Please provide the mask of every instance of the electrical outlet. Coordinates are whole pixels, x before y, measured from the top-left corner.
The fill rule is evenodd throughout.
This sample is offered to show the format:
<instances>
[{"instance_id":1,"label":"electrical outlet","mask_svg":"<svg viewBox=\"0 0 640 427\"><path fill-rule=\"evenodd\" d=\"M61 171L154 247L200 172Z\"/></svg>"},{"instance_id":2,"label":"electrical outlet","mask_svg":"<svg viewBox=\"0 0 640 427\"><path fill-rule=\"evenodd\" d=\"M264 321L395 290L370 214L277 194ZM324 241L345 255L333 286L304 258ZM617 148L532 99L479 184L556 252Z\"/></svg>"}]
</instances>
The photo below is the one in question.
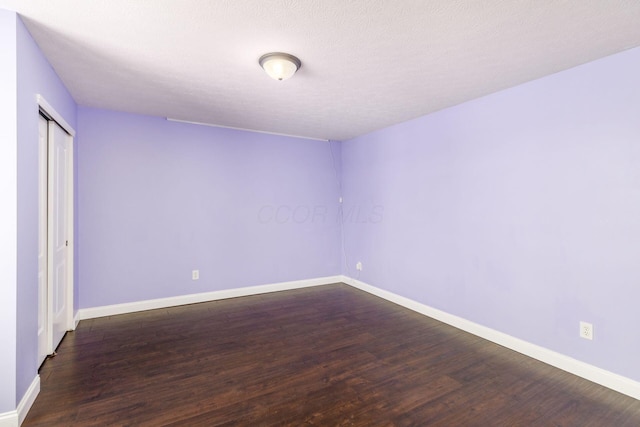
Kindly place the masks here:
<instances>
[{"instance_id":1,"label":"electrical outlet","mask_svg":"<svg viewBox=\"0 0 640 427\"><path fill-rule=\"evenodd\" d=\"M593 340L593 325L589 323L581 321L580 322L580 327L579 336L584 339Z\"/></svg>"},{"instance_id":2,"label":"electrical outlet","mask_svg":"<svg viewBox=\"0 0 640 427\"><path fill-rule=\"evenodd\" d=\"M192 280L199 280L199 270L192 270Z\"/></svg>"},{"instance_id":3,"label":"electrical outlet","mask_svg":"<svg viewBox=\"0 0 640 427\"><path fill-rule=\"evenodd\" d=\"M356 270L358 271L362 271L363 269L362 262L357 262L356 266Z\"/></svg>"}]
</instances>

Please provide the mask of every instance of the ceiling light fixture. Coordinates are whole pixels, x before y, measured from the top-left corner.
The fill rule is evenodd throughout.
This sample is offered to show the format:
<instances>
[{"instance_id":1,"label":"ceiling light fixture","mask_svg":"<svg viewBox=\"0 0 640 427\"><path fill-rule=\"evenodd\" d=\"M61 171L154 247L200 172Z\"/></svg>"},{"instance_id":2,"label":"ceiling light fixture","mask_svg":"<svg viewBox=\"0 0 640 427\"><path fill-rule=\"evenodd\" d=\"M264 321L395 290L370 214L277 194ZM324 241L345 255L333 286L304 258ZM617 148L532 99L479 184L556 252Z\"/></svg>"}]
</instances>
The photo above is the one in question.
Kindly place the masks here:
<instances>
[{"instance_id":1,"label":"ceiling light fixture","mask_svg":"<svg viewBox=\"0 0 640 427\"><path fill-rule=\"evenodd\" d=\"M273 52L261 56L259 60L260 65L271 78L281 81L288 79L294 75L301 66L301 61L296 57L287 53Z\"/></svg>"}]
</instances>

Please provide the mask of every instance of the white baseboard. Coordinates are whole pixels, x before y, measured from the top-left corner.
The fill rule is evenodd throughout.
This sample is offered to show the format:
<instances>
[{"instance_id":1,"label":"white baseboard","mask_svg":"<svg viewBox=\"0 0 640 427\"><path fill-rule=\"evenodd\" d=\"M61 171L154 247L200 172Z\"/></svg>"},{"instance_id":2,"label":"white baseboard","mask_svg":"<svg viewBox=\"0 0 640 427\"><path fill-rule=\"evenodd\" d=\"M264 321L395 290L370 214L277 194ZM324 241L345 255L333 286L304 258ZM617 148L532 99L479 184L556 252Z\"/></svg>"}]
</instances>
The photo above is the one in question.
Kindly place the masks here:
<instances>
[{"instance_id":1,"label":"white baseboard","mask_svg":"<svg viewBox=\"0 0 640 427\"><path fill-rule=\"evenodd\" d=\"M95 318L142 311L217 300L274 292L309 287L341 282L343 276L331 276L319 278L302 280L223 290L165 298L97 307L89 308L79 309L76 315L77 321Z\"/></svg>"},{"instance_id":2,"label":"white baseboard","mask_svg":"<svg viewBox=\"0 0 640 427\"><path fill-rule=\"evenodd\" d=\"M18 414L16 410L12 411L6 412L0 414L0 427L18 427L19 425Z\"/></svg>"},{"instance_id":3,"label":"white baseboard","mask_svg":"<svg viewBox=\"0 0 640 427\"><path fill-rule=\"evenodd\" d=\"M40 391L40 376L36 374L36 376L30 385L25 394L19 403L17 408L17 412L19 424L20 426L26 417L28 412L33 404L38 395Z\"/></svg>"},{"instance_id":4,"label":"white baseboard","mask_svg":"<svg viewBox=\"0 0 640 427\"><path fill-rule=\"evenodd\" d=\"M622 376L561 354L462 318L428 306L410 299L376 287L346 276L341 276L340 281L356 288L367 292L427 316L515 351L601 385L640 400L640 383Z\"/></svg>"},{"instance_id":5,"label":"white baseboard","mask_svg":"<svg viewBox=\"0 0 640 427\"><path fill-rule=\"evenodd\" d=\"M506 334L393 293L343 275L271 284L187 295L83 309L78 310L75 318L76 322L87 319L202 302L281 291L341 282L455 327L573 374L640 400L640 383L622 376ZM3 417L12 413L0 414L0 427L4 427Z\"/></svg>"},{"instance_id":6,"label":"white baseboard","mask_svg":"<svg viewBox=\"0 0 640 427\"><path fill-rule=\"evenodd\" d=\"M16 410L3 413L0 413L0 427L19 427L26 417L29 410L33 404L40 390L40 378L38 374L36 376L25 393L25 394L19 403Z\"/></svg>"}]
</instances>

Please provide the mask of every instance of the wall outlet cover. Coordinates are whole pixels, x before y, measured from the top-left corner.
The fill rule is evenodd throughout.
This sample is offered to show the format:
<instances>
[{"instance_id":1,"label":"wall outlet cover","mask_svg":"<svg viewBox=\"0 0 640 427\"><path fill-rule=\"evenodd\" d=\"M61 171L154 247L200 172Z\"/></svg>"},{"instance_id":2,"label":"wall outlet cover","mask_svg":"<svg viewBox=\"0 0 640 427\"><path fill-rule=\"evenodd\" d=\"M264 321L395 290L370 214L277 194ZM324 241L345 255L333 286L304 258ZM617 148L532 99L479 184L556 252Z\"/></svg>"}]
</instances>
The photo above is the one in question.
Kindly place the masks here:
<instances>
[{"instance_id":1,"label":"wall outlet cover","mask_svg":"<svg viewBox=\"0 0 640 427\"><path fill-rule=\"evenodd\" d=\"M581 321L580 322L580 327L579 336L584 339L593 340L593 325L589 323Z\"/></svg>"}]
</instances>

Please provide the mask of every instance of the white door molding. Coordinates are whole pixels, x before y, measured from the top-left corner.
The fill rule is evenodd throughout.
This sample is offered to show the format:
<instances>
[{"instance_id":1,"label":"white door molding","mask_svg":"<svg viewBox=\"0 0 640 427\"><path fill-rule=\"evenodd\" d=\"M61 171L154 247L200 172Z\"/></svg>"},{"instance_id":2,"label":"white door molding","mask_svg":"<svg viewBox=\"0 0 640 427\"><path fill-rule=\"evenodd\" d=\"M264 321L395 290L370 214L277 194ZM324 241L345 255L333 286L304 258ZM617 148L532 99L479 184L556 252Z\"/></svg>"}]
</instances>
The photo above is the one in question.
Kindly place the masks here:
<instances>
[{"instance_id":1,"label":"white door molding","mask_svg":"<svg viewBox=\"0 0 640 427\"><path fill-rule=\"evenodd\" d=\"M73 137L75 137L76 133L73 127L64 119L62 115L57 112L46 100L41 94L36 95L38 105L43 112L48 115L50 119L58 123L67 133Z\"/></svg>"}]
</instances>

